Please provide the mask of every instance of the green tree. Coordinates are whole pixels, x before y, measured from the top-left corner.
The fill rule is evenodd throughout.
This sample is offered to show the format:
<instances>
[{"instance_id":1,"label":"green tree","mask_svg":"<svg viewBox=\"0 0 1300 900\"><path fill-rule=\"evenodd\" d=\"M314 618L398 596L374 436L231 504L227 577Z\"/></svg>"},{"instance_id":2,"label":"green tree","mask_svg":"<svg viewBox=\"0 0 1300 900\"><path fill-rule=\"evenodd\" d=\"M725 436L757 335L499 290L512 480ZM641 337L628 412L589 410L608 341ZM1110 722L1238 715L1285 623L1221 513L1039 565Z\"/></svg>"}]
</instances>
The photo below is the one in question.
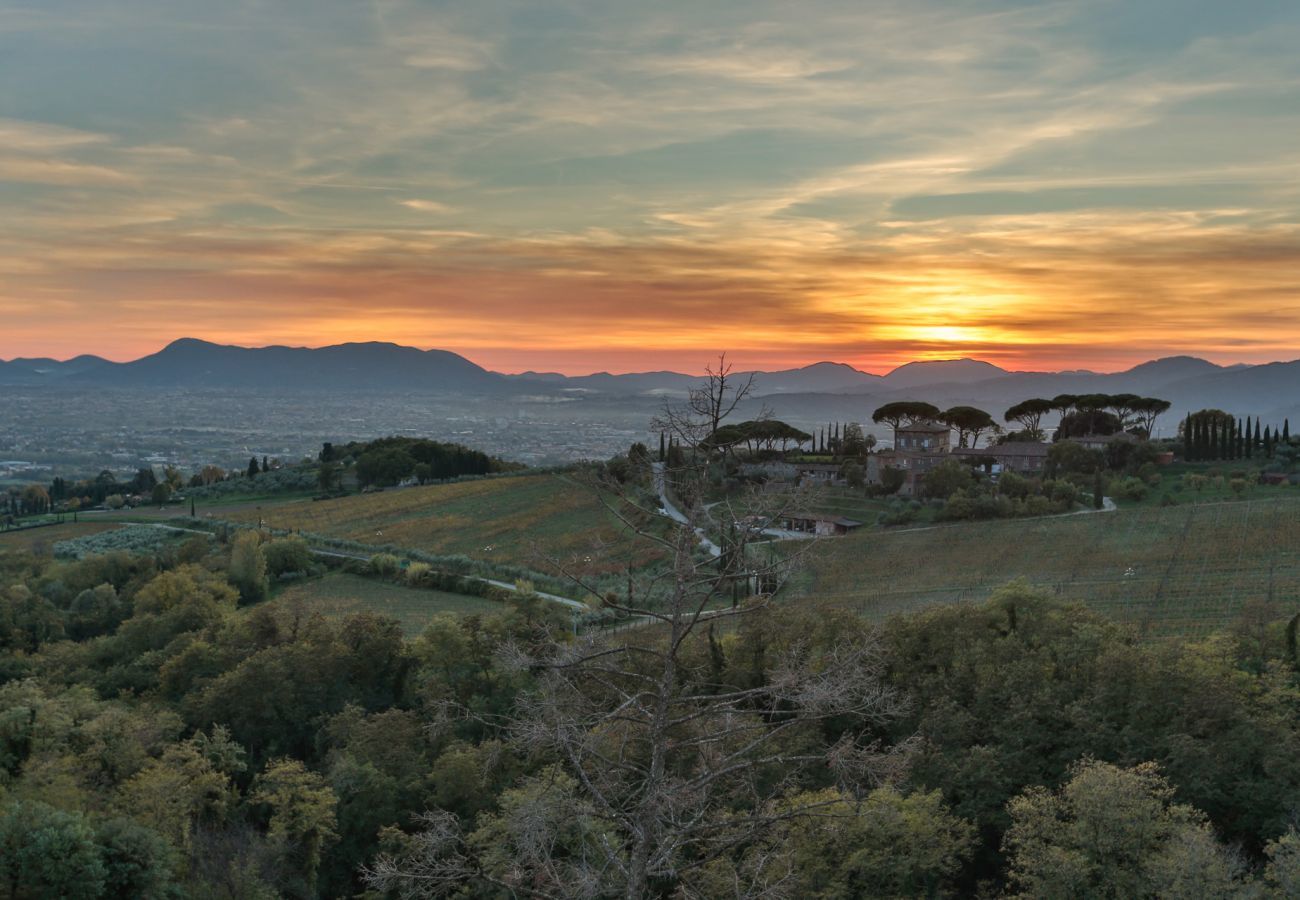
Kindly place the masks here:
<instances>
[{"instance_id":1,"label":"green tree","mask_svg":"<svg viewBox=\"0 0 1300 900\"><path fill-rule=\"evenodd\" d=\"M300 871L309 895L313 895L323 850L338 838L336 813L338 798L323 777L307 769L300 760L282 758L271 761L255 781L250 797L253 802L270 806L269 834L279 844Z\"/></svg>"},{"instance_id":2,"label":"green tree","mask_svg":"<svg viewBox=\"0 0 1300 900\"><path fill-rule=\"evenodd\" d=\"M247 476L250 478L255 478L259 472L259 466L256 457L251 457L247 469Z\"/></svg>"},{"instance_id":3,"label":"green tree","mask_svg":"<svg viewBox=\"0 0 1300 900\"><path fill-rule=\"evenodd\" d=\"M241 530L233 540L229 570L230 581L239 591L241 599L247 603L259 601L265 597L268 589L267 576L267 562L261 547L261 539L257 531Z\"/></svg>"},{"instance_id":4,"label":"green tree","mask_svg":"<svg viewBox=\"0 0 1300 900\"><path fill-rule=\"evenodd\" d=\"M1056 402L1039 398L1032 398L1020 402L1007 409L1004 415L1004 422L1019 422L1022 430L1031 440L1043 440L1044 434L1041 425L1041 419L1046 414L1060 408Z\"/></svg>"},{"instance_id":5,"label":"green tree","mask_svg":"<svg viewBox=\"0 0 1300 900\"><path fill-rule=\"evenodd\" d=\"M6 887L8 900L53 900L57 898L97 898L104 892L106 872L92 828L80 814L65 812L35 801L13 801L0 808L0 882Z\"/></svg>"},{"instance_id":6,"label":"green tree","mask_svg":"<svg viewBox=\"0 0 1300 900\"><path fill-rule=\"evenodd\" d=\"M958 431L958 447L978 447L980 436L986 431L996 431L998 426L991 416L983 410L969 406L956 406L942 412L938 420Z\"/></svg>"},{"instance_id":7,"label":"green tree","mask_svg":"<svg viewBox=\"0 0 1300 900\"><path fill-rule=\"evenodd\" d=\"M951 458L925 472L922 486L926 497L934 499L945 499L973 485L975 481L970 467L964 463Z\"/></svg>"},{"instance_id":8,"label":"green tree","mask_svg":"<svg viewBox=\"0 0 1300 900\"><path fill-rule=\"evenodd\" d=\"M317 476L318 485L323 493L328 493L333 490L338 479L339 473L336 464L332 461L328 459L323 459L318 467Z\"/></svg>"},{"instance_id":9,"label":"green tree","mask_svg":"<svg viewBox=\"0 0 1300 900\"><path fill-rule=\"evenodd\" d=\"M1174 790L1153 764L1141 764L1129 770L1090 760L1075 766L1068 782L1055 792L1042 787L1030 788L1008 803L1011 824L1004 841L1016 897L1047 897L1150 898L1170 896L1211 898L1232 896L1239 885L1240 866L1228 852L1217 844L1204 816L1190 806L1174 802Z\"/></svg>"},{"instance_id":10,"label":"green tree","mask_svg":"<svg viewBox=\"0 0 1300 900\"><path fill-rule=\"evenodd\" d=\"M291 536L270 540L260 547L265 560L267 573L270 578L277 578L285 573L306 572L311 568L313 557L309 546L301 537Z\"/></svg>"}]
</instances>

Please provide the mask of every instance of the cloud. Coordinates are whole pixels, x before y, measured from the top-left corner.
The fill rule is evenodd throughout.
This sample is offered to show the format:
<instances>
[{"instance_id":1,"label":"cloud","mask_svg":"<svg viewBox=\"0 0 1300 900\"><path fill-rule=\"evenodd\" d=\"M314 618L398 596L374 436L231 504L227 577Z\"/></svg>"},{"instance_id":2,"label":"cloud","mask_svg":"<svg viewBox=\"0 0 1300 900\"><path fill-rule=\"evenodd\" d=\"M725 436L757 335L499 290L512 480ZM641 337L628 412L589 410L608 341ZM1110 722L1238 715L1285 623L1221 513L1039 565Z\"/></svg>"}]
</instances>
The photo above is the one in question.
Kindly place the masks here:
<instances>
[{"instance_id":1,"label":"cloud","mask_svg":"<svg viewBox=\"0 0 1300 900\"><path fill-rule=\"evenodd\" d=\"M21 44L0 25L0 115L0 178L8 179L0 237L7 346L36 346L56 335L132 348L202 323L209 334L310 343L362 334L495 354L694 354L720 346L794 362L834 356L860 362L958 350L1005 361L1131 359L1156 339L1190 352L1268 358L1300 343L1297 289L1300 154L1299 67L1292 52L1299 11L1268 22L1184 17L1156 31L1135 11L1121 29L1096 5L813 0L797 8L775 0L728 5L541 4L496 0L467 5L321 0L305 18L262 4L174 4L133 0L78 34L73 54L60 0L50 0L49 19L24 17ZM145 72L159 89L138 90Z\"/></svg>"},{"instance_id":2,"label":"cloud","mask_svg":"<svg viewBox=\"0 0 1300 900\"><path fill-rule=\"evenodd\" d=\"M458 211L456 208L440 202L424 199L408 199L400 201L400 205L419 211L440 214L451 214Z\"/></svg>"}]
</instances>

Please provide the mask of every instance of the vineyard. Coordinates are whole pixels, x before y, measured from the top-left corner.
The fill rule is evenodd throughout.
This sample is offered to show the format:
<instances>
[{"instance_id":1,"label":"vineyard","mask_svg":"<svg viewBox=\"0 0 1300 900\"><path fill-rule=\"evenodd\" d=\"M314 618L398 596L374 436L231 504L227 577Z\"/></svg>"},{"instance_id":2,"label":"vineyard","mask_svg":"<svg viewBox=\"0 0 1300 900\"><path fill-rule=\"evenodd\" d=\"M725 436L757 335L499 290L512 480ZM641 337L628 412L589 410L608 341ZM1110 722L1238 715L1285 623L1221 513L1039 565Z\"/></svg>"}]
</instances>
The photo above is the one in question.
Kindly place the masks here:
<instances>
[{"instance_id":1,"label":"vineyard","mask_svg":"<svg viewBox=\"0 0 1300 900\"><path fill-rule=\"evenodd\" d=\"M56 543L109 531L122 527L116 523L98 522L65 522L59 524L0 532L0 550L26 551L41 553L51 551Z\"/></svg>"},{"instance_id":2,"label":"vineyard","mask_svg":"<svg viewBox=\"0 0 1300 900\"><path fill-rule=\"evenodd\" d=\"M1248 601L1274 603L1279 614L1300 611L1300 499L1267 499L1174 507L1123 509L1117 512L1031 520L1000 520L895 532L862 532L818 546L816 558L788 589L791 600L855 608L875 619L936 603L982 600L996 587L1019 576L1136 627L1147 636L1202 636L1232 621Z\"/></svg>"},{"instance_id":3,"label":"vineyard","mask_svg":"<svg viewBox=\"0 0 1300 900\"><path fill-rule=\"evenodd\" d=\"M646 566L660 557L657 548L627 539L620 523L588 488L565 475L500 478L402 489L322 501L299 501L243 509L228 516L233 520L344 539L377 546L393 546L487 561L545 568L547 560L592 559L588 572L615 571L624 563Z\"/></svg>"},{"instance_id":4,"label":"vineyard","mask_svg":"<svg viewBox=\"0 0 1300 900\"><path fill-rule=\"evenodd\" d=\"M369 612L397 619L406 637L415 637L427 627L431 618L438 613L471 614L501 613L504 605L493 600L433 590L411 588L348 574L333 574L290 586L281 592L271 603L275 608L290 609L297 603L307 613L319 613L327 619L337 619L353 613Z\"/></svg>"}]
</instances>

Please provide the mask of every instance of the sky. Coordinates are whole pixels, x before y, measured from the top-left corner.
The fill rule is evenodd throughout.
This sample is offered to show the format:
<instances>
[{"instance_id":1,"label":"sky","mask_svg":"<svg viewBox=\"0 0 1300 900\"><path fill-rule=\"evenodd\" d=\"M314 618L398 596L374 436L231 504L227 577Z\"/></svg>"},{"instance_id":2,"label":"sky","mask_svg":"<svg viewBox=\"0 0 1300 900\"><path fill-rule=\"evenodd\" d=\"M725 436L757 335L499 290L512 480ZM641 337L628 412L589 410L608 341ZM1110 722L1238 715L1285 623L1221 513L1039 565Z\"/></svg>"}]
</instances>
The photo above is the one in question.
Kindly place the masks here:
<instances>
[{"instance_id":1,"label":"sky","mask_svg":"<svg viewBox=\"0 0 1300 900\"><path fill-rule=\"evenodd\" d=\"M586 0L0 0L0 358L96 354L120 360L142 356L183 335L248 346L378 340L453 350L498 371L697 370L723 349L740 365L773 368L831 359L878 372L909 360L971 356L1016 369L1116 368L1183 352L1230 364L1300 357L1300 3L1284 0L1072 0L1066 2L762 0L737 2Z\"/></svg>"}]
</instances>

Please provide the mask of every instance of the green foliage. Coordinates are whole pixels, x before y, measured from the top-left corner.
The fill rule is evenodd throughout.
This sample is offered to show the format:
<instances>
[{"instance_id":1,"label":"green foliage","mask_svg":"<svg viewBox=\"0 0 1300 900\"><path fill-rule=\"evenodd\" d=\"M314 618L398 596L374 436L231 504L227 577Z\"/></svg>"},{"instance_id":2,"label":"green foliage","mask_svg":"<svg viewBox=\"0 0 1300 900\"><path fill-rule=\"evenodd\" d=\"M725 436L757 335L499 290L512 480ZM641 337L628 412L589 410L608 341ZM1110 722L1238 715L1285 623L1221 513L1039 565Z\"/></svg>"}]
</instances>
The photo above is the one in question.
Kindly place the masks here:
<instances>
[{"instance_id":1,"label":"green foliage","mask_svg":"<svg viewBox=\"0 0 1300 900\"><path fill-rule=\"evenodd\" d=\"M323 777L306 769L300 760L284 758L271 761L255 782L249 800L270 806L269 836L281 845L299 870L306 885L306 893L314 896L317 875L323 850L338 838L336 812L338 799Z\"/></svg>"},{"instance_id":2,"label":"green foliage","mask_svg":"<svg viewBox=\"0 0 1300 900\"><path fill-rule=\"evenodd\" d=\"M36 801L6 803L0 810L0 881L14 900L98 898L103 893L108 874L90 824L79 814L65 812Z\"/></svg>"},{"instance_id":3,"label":"green foliage","mask_svg":"<svg viewBox=\"0 0 1300 900\"><path fill-rule=\"evenodd\" d=\"M261 548L266 565L266 571L269 578L276 579L291 573L306 573L312 568L313 558L309 546L302 538L294 536L267 541Z\"/></svg>"},{"instance_id":4,"label":"green foliage","mask_svg":"<svg viewBox=\"0 0 1300 900\"><path fill-rule=\"evenodd\" d=\"M229 576L231 582L239 591L241 599L247 603L255 602L264 598L267 593L267 561L261 546L261 537L257 532L244 530L237 533L232 543Z\"/></svg>"},{"instance_id":5,"label":"green foliage","mask_svg":"<svg viewBox=\"0 0 1300 900\"><path fill-rule=\"evenodd\" d=\"M54 546L54 554L61 558L81 559L120 551L140 556L155 555L177 540L177 532L146 525L132 525L58 542Z\"/></svg>"},{"instance_id":6,"label":"green foliage","mask_svg":"<svg viewBox=\"0 0 1300 900\"><path fill-rule=\"evenodd\" d=\"M1125 898L1184 897L1231 898L1241 886L1239 864L1226 849L1218 845L1203 816L1189 806L1174 802L1174 789L1149 762L1127 769L1087 760L1073 767L1070 780L1055 793L1037 785L1013 799L1007 807L1012 821L1005 838L1012 884L1021 898L1079 896Z\"/></svg>"}]
</instances>

